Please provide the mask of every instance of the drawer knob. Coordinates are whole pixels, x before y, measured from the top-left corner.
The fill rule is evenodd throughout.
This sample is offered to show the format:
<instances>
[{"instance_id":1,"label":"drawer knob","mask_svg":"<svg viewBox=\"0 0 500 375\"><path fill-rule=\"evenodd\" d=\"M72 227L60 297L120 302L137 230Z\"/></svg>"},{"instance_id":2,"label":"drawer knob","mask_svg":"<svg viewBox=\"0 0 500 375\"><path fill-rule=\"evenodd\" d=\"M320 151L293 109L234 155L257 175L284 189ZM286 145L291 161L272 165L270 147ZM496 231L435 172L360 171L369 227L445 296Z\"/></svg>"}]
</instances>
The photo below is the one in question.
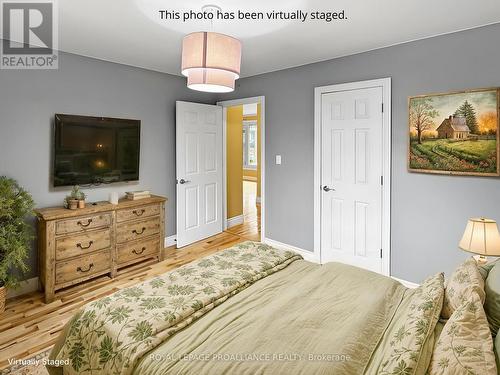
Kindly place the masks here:
<instances>
[{"instance_id":1,"label":"drawer knob","mask_svg":"<svg viewBox=\"0 0 500 375\"><path fill-rule=\"evenodd\" d=\"M88 249L93 245L93 241L89 241L89 242L87 246L83 246L81 243L77 243L77 245L76 246L81 249L83 250Z\"/></svg>"},{"instance_id":2,"label":"drawer knob","mask_svg":"<svg viewBox=\"0 0 500 375\"><path fill-rule=\"evenodd\" d=\"M146 249L146 247L142 247L142 249L138 251L139 250L133 249L132 251L134 254L139 255L143 253Z\"/></svg>"},{"instance_id":3,"label":"drawer knob","mask_svg":"<svg viewBox=\"0 0 500 375\"><path fill-rule=\"evenodd\" d=\"M92 223L92 219L88 219L86 224L84 224L80 221L79 221L76 223L82 227L87 227Z\"/></svg>"},{"instance_id":4,"label":"drawer knob","mask_svg":"<svg viewBox=\"0 0 500 375\"><path fill-rule=\"evenodd\" d=\"M85 273L90 271L94 265L93 263L90 263L87 269L85 269L85 270L80 267L77 268L77 271L80 272Z\"/></svg>"},{"instance_id":5,"label":"drawer knob","mask_svg":"<svg viewBox=\"0 0 500 375\"><path fill-rule=\"evenodd\" d=\"M141 209L140 211L136 210L131 211L134 213L132 214L135 214L137 216L141 216L145 213L145 209Z\"/></svg>"},{"instance_id":6,"label":"drawer knob","mask_svg":"<svg viewBox=\"0 0 500 375\"><path fill-rule=\"evenodd\" d=\"M142 227L142 230L140 232L135 229L131 232L137 235L139 235L143 234L146 229L146 227Z\"/></svg>"}]
</instances>

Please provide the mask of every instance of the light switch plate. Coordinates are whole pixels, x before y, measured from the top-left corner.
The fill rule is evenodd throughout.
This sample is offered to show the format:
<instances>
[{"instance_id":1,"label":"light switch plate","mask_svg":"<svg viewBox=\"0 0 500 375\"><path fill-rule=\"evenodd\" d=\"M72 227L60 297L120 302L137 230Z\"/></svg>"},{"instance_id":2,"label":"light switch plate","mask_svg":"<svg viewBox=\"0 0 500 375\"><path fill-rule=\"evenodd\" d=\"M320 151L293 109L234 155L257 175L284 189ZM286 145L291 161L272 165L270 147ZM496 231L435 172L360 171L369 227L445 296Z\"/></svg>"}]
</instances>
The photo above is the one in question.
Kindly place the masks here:
<instances>
[{"instance_id":1,"label":"light switch plate","mask_svg":"<svg viewBox=\"0 0 500 375\"><path fill-rule=\"evenodd\" d=\"M277 165L281 165L281 155L276 155L276 163Z\"/></svg>"}]
</instances>

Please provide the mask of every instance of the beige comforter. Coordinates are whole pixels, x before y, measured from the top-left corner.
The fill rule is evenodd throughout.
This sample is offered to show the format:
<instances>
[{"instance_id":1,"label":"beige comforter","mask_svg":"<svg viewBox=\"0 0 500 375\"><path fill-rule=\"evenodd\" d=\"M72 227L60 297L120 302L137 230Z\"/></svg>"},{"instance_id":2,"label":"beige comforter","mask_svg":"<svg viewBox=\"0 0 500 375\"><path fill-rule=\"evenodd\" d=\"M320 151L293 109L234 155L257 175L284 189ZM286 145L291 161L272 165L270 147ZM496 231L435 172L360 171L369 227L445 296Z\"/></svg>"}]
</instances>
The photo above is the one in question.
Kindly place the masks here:
<instances>
[{"instance_id":1,"label":"beige comforter","mask_svg":"<svg viewBox=\"0 0 500 375\"><path fill-rule=\"evenodd\" d=\"M346 374L362 374L370 358L403 297L405 288L390 279L357 268L335 263L321 266L304 261L295 261L284 270L262 280L238 294L176 335L143 358L136 370L136 374Z\"/></svg>"},{"instance_id":2,"label":"beige comforter","mask_svg":"<svg viewBox=\"0 0 500 375\"><path fill-rule=\"evenodd\" d=\"M338 263L320 265L309 263L292 254L255 243L246 243L180 268L163 276L85 307L67 327L50 356L60 360L71 358L71 364L63 368L50 368L51 373L118 374L294 374L424 374L433 344L433 332L442 302L442 277L433 281L427 289L409 290L392 279L354 267ZM131 312L123 314L124 309Z\"/></svg>"}]
</instances>

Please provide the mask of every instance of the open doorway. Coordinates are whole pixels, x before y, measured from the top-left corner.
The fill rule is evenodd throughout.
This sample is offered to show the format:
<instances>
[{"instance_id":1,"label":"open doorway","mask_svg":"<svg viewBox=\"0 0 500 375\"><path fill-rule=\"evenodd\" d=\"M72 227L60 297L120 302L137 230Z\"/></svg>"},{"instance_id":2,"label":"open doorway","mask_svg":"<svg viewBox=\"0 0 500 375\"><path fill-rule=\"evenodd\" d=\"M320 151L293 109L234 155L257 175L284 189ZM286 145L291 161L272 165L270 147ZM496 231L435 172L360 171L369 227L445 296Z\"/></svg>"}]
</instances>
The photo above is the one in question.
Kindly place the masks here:
<instances>
[{"instance_id":1,"label":"open doorway","mask_svg":"<svg viewBox=\"0 0 500 375\"><path fill-rule=\"evenodd\" d=\"M255 97L221 102L217 103L224 107L223 115L224 169L224 184L225 190L223 194L224 210L224 229L229 232L256 241L261 241L263 230L264 188L264 97Z\"/></svg>"}]
</instances>

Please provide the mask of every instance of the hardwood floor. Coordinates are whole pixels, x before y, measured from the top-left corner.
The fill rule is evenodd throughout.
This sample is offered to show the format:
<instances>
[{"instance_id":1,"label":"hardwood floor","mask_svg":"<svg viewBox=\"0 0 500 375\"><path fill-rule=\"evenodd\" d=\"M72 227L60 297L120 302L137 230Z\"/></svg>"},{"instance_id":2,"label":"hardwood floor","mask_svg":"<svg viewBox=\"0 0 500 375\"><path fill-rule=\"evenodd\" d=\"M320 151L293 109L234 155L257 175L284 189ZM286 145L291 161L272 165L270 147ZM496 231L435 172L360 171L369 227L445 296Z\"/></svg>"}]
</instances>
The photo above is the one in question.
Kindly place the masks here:
<instances>
[{"instance_id":1,"label":"hardwood floor","mask_svg":"<svg viewBox=\"0 0 500 375\"><path fill-rule=\"evenodd\" d=\"M247 240L260 241L260 208L255 206L255 194L250 186L245 190L244 214L245 220L244 224L235 226L222 233L178 250L172 247L165 249L165 260L159 263L152 262L131 267L119 272L116 278L101 277L89 283L67 289L56 293L55 300L49 304L44 304L42 292L36 292L12 299L7 301L6 310L0 317L0 370L8 367L8 358L24 359L46 350L52 346L64 325L80 307L92 301L171 270L196 259L213 253Z\"/></svg>"}]
</instances>

